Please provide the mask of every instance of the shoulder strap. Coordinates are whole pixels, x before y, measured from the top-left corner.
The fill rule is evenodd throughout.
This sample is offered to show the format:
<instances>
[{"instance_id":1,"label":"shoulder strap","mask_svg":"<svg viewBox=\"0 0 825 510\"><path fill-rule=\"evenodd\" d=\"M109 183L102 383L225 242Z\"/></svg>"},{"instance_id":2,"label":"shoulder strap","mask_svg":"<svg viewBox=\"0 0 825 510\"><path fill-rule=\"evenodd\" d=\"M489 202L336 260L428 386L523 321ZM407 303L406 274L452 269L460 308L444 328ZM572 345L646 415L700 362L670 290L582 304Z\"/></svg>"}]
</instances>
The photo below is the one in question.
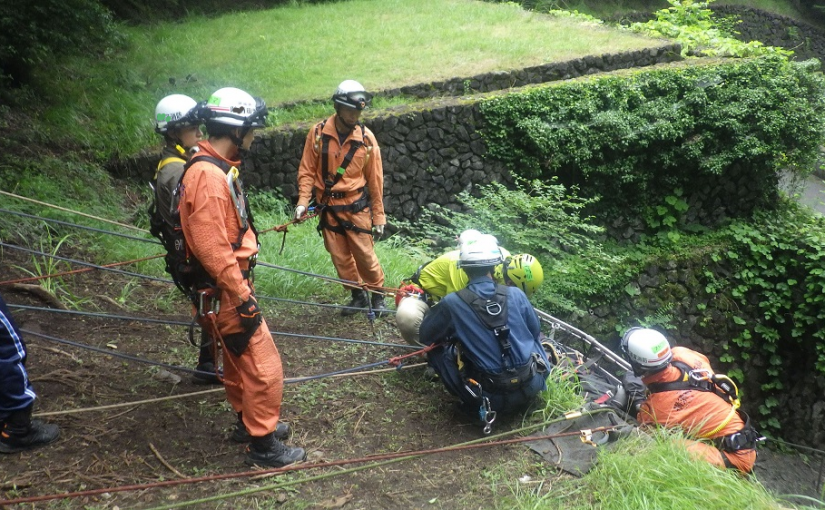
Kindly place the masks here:
<instances>
[{"instance_id":1,"label":"shoulder strap","mask_svg":"<svg viewBox=\"0 0 825 510\"><path fill-rule=\"evenodd\" d=\"M512 359L511 346L509 339L509 328L507 324L508 313L507 294L507 287L497 284L495 294L492 299L484 299L465 287L456 293L473 311L486 328L491 330L498 341L502 352L502 362L507 369L507 358L510 358L510 368L514 364Z\"/></svg>"},{"instance_id":2,"label":"shoulder strap","mask_svg":"<svg viewBox=\"0 0 825 510\"><path fill-rule=\"evenodd\" d=\"M185 159L175 156L171 156L161 160L158 164L156 171L154 175L153 180L157 180L159 172L163 168L168 164L174 162L186 163Z\"/></svg>"},{"instance_id":3,"label":"shoulder strap","mask_svg":"<svg viewBox=\"0 0 825 510\"><path fill-rule=\"evenodd\" d=\"M694 370L691 366L681 361L675 360L670 363L680 370L680 376L678 380L670 382L658 383L652 383L647 385L647 390L650 394L671 391L684 391L689 390L710 392L714 393L728 403L733 403L738 401L738 391L729 379L725 376L714 374L711 377L699 379L690 376Z\"/></svg>"},{"instance_id":4,"label":"shoulder strap","mask_svg":"<svg viewBox=\"0 0 825 510\"><path fill-rule=\"evenodd\" d=\"M333 187L340 181L359 148L365 145L362 141L350 140L350 147L341 164L332 178L329 178L328 172L329 150L329 141L332 137L330 135L322 133L320 136L321 140L321 170L322 174L328 177L324 180L325 186L324 196L329 196ZM365 133L365 128L363 124L359 122L362 132L362 140L364 139ZM323 122L319 127L323 130Z\"/></svg>"}]
</instances>

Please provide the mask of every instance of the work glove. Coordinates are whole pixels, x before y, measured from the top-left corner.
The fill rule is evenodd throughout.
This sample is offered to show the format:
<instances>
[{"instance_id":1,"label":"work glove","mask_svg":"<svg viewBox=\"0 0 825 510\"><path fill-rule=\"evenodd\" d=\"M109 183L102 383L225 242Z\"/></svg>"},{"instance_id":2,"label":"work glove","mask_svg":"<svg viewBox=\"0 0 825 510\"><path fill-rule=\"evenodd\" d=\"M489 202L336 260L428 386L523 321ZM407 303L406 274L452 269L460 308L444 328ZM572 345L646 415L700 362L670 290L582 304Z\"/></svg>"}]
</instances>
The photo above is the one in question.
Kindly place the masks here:
<instances>
[{"instance_id":1,"label":"work glove","mask_svg":"<svg viewBox=\"0 0 825 510\"><path fill-rule=\"evenodd\" d=\"M235 308L239 314L243 329L247 332L254 332L263 321L261 310L257 302L253 296L250 296L249 299L239 306Z\"/></svg>"},{"instance_id":2,"label":"work glove","mask_svg":"<svg viewBox=\"0 0 825 510\"><path fill-rule=\"evenodd\" d=\"M378 235L379 237L383 235L384 233L385 225L381 224L383 225L374 225L373 228L374 233Z\"/></svg>"},{"instance_id":3,"label":"work glove","mask_svg":"<svg viewBox=\"0 0 825 510\"><path fill-rule=\"evenodd\" d=\"M295 208L294 215L295 220L299 220L303 217L307 210L308 209L304 206L300 205Z\"/></svg>"}]
</instances>

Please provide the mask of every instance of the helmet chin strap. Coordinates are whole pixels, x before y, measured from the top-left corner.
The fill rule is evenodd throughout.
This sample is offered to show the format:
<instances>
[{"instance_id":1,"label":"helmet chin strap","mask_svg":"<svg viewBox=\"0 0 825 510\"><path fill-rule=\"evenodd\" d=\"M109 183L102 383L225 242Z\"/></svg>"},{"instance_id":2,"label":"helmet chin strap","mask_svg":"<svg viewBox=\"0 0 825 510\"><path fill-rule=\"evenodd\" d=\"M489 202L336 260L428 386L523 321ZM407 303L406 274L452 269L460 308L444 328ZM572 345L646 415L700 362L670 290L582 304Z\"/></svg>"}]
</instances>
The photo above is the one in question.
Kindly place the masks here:
<instances>
[{"instance_id":1,"label":"helmet chin strap","mask_svg":"<svg viewBox=\"0 0 825 510\"><path fill-rule=\"evenodd\" d=\"M336 117L340 122L343 125L350 131L352 131L355 127L357 123L350 124L345 121L340 115L336 113Z\"/></svg>"},{"instance_id":2,"label":"helmet chin strap","mask_svg":"<svg viewBox=\"0 0 825 510\"><path fill-rule=\"evenodd\" d=\"M241 131L241 137L236 136L234 130L230 133L230 137L231 141L235 144L239 152L243 151L243 141L250 128L239 128Z\"/></svg>"}]
</instances>

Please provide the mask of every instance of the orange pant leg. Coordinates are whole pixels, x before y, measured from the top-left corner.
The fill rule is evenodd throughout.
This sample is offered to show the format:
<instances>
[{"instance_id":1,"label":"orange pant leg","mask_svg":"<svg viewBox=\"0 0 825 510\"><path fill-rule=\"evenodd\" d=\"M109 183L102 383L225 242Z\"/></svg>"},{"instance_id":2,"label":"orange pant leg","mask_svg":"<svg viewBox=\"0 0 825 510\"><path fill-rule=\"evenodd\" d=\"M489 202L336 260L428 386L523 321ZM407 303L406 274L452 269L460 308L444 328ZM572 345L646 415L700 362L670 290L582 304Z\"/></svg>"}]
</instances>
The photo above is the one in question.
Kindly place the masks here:
<instances>
[{"instance_id":1,"label":"orange pant leg","mask_svg":"<svg viewBox=\"0 0 825 510\"><path fill-rule=\"evenodd\" d=\"M724 458L727 457L731 464L743 473L751 473L756 460L756 450L743 450L735 453L723 452L714 446L706 443L695 441L686 440L685 442L688 450L694 458L705 460L713 465L722 469L727 469Z\"/></svg>"},{"instance_id":2,"label":"orange pant leg","mask_svg":"<svg viewBox=\"0 0 825 510\"><path fill-rule=\"evenodd\" d=\"M363 282L370 285L383 286L384 282L384 274L374 250L374 241L372 235L348 230L343 234L338 234L327 229L323 229L324 244L326 249L330 254L339 278L357 282ZM369 208L354 214L342 212L336 213L342 221L349 221L360 228L371 230L372 226ZM336 221L328 214L325 219L332 225L336 225Z\"/></svg>"},{"instance_id":3,"label":"orange pant leg","mask_svg":"<svg viewBox=\"0 0 825 510\"><path fill-rule=\"evenodd\" d=\"M283 371L280 355L270 333L265 319L250 339L248 346L241 356L236 356L227 350L223 349L224 386L228 400L235 411L243 413L243 422L252 437L263 436L275 430L279 419L283 390ZM235 308L222 306L218 318L218 327L222 336L241 331L240 319ZM231 302L227 296L221 301L225 303Z\"/></svg>"}]
</instances>

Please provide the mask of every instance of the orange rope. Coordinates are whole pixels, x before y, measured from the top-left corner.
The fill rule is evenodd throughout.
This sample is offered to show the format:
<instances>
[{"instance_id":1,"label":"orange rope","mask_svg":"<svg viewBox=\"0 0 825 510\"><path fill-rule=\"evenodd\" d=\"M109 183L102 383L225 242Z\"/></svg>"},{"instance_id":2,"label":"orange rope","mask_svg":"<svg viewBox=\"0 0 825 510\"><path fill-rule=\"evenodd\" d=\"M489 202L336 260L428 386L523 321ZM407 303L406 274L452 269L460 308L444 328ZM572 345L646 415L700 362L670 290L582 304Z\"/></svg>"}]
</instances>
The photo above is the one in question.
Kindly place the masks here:
<instances>
[{"instance_id":1,"label":"orange rope","mask_svg":"<svg viewBox=\"0 0 825 510\"><path fill-rule=\"evenodd\" d=\"M6 285L27 282L79 273L86 272L101 268L108 268L155 259L166 256L163 254L158 254L158 255L137 259L109 264L96 267L90 267L79 269L45 275L34 277L23 278L19 279L0 282L0 285Z\"/></svg>"}]
</instances>

